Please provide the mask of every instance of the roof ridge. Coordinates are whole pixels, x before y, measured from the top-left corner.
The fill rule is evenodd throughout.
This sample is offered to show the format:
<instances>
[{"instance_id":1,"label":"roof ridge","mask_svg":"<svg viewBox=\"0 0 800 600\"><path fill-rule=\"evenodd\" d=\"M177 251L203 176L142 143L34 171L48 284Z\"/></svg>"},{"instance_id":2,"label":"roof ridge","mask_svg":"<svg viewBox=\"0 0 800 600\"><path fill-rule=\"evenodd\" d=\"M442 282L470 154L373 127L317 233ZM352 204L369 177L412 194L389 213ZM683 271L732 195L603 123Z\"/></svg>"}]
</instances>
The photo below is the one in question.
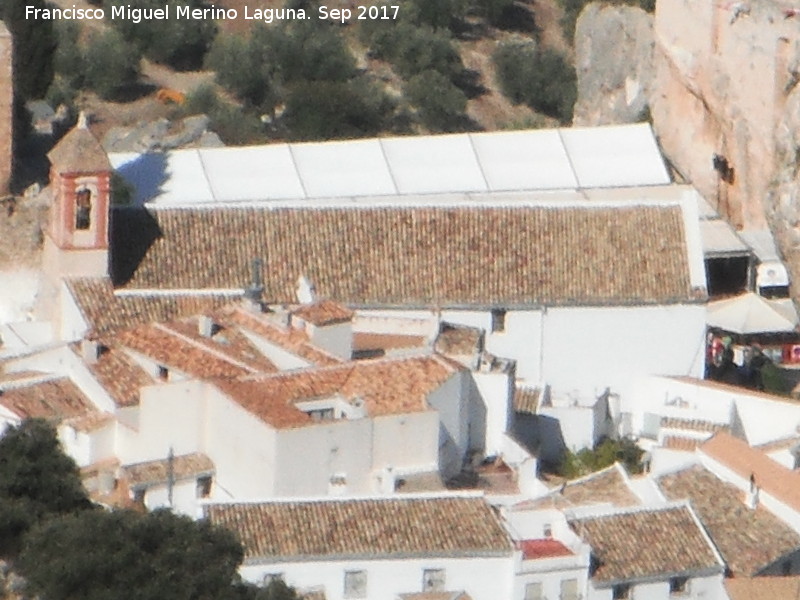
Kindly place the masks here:
<instances>
[{"instance_id":1,"label":"roof ridge","mask_svg":"<svg viewBox=\"0 0 800 600\"><path fill-rule=\"evenodd\" d=\"M169 334L194 347L210 354L233 365L246 370L252 373L259 373L258 369L229 356L217 349L210 347L205 344L186 335L161 322L157 322L152 324L154 328Z\"/></svg>"}]
</instances>

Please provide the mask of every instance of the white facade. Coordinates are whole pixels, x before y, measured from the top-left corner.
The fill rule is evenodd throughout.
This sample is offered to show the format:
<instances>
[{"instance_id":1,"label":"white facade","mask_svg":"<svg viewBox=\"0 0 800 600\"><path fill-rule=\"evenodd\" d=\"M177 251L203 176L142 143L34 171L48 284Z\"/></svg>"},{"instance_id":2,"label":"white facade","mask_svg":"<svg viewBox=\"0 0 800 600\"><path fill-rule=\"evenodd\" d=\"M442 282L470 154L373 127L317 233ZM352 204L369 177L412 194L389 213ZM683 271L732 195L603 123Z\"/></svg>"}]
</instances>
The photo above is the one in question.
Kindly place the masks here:
<instances>
[{"instance_id":1,"label":"white facade","mask_svg":"<svg viewBox=\"0 0 800 600\"><path fill-rule=\"evenodd\" d=\"M373 310L358 311L368 316L400 316L415 319L441 319L452 323L481 328L486 331L486 350L494 355L514 359L517 363L517 377L531 383L545 382L561 392L575 391L583 395L598 396L608 388L624 397L631 389L632 382L639 377L652 374L702 377L704 365L705 335L705 306L701 303L648 306L550 307L539 310L507 310L504 331L492 331L492 310L395 311Z\"/></svg>"},{"instance_id":2,"label":"white facade","mask_svg":"<svg viewBox=\"0 0 800 600\"><path fill-rule=\"evenodd\" d=\"M689 577L686 582L685 593L670 593L670 580L634 582L630 584L629 600L675 600L676 598L698 600L729 600L723 585L723 574ZM613 586L596 587L591 581L587 600L613 600Z\"/></svg>"},{"instance_id":3,"label":"white facade","mask_svg":"<svg viewBox=\"0 0 800 600\"><path fill-rule=\"evenodd\" d=\"M319 559L300 562L272 562L268 564L246 561L239 571L244 580L260 585L274 576L281 576L287 584L300 590L324 588L326 600L351 600L359 598L373 600L396 600L399 594L424 591L423 580L426 570L442 570L444 577L443 590L465 591L474 600L499 600L513 598L514 580L513 564L514 558L509 549L509 555L496 557L470 556L461 558L445 557L402 557L382 559L358 558L337 561ZM348 572L364 572L366 576L366 588L363 594L345 595L345 577Z\"/></svg>"}]
</instances>

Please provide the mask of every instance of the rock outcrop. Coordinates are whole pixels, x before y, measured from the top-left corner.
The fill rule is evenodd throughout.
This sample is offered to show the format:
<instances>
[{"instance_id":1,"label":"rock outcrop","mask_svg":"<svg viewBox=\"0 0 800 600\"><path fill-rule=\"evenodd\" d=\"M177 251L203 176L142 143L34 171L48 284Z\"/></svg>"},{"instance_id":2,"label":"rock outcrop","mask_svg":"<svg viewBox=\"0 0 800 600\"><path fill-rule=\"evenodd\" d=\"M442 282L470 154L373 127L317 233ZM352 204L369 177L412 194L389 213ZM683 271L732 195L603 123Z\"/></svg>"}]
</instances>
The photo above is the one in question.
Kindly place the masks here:
<instances>
[{"instance_id":1,"label":"rock outcrop","mask_svg":"<svg viewBox=\"0 0 800 600\"><path fill-rule=\"evenodd\" d=\"M653 27L653 17L638 7L605 5L592 2L581 14L576 25L576 68L578 76L578 98L574 111L574 124L580 126L641 122L649 113L649 100L652 90L654 76L653 61L654 40Z\"/></svg>"},{"instance_id":2,"label":"rock outcrop","mask_svg":"<svg viewBox=\"0 0 800 600\"><path fill-rule=\"evenodd\" d=\"M591 4L580 17L579 25L591 41L582 40L576 47L579 81L578 122L585 125L628 121L631 113L621 106L620 78L641 76L643 64L652 64L653 80L643 84L654 129L667 159L684 178L693 183L718 211L734 225L743 229L772 229L793 272L793 281L800 281L800 88L800 19L791 5L771 0L756 0L725 3L712 0L658 0L653 25L652 56L647 42L637 46L626 38L641 27L638 15ZM612 84L606 91L598 81L608 76Z\"/></svg>"}]
</instances>

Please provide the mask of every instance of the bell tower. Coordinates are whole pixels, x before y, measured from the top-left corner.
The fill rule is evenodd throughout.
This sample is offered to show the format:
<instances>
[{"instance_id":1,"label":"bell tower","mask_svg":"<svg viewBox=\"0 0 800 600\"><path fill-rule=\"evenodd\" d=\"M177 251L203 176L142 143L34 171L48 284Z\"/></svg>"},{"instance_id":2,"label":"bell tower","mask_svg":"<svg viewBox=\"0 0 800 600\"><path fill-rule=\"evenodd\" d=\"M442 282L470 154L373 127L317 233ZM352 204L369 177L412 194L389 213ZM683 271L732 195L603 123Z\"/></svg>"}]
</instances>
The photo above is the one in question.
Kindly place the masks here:
<instances>
[{"instance_id":1,"label":"bell tower","mask_svg":"<svg viewBox=\"0 0 800 600\"><path fill-rule=\"evenodd\" d=\"M100 143L89 130L85 115L81 114L77 126L61 139L48 155L51 164L50 177L52 204L45 238L44 259L45 270L55 279L67 277L100 277L108 275L108 242L111 166L107 156Z\"/></svg>"}]
</instances>

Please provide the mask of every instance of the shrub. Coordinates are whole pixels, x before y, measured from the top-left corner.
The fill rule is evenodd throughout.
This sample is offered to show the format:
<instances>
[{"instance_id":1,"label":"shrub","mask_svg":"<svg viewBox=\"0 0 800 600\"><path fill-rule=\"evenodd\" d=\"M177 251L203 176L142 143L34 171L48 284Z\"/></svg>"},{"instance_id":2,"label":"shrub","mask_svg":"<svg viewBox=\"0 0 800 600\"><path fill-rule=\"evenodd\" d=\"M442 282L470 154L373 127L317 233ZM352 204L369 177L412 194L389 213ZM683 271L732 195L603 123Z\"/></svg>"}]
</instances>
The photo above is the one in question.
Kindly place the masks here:
<instances>
[{"instance_id":1,"label":"shrub","mask_svg":"<svg viewBox=\"0 0 800 600\"><path fill-rule=\"evenodd\" d=\"M450 28L460 20L464 15L466 7L464 0L409 0L400 10L408 10L410 19L417 25L425 25L431 27L436 30Z\"/></svg>"},{"instance_id":2,"label":"shrub","mask_svg":"<svg viewBox=\"0 0 800 600\"><path fill-rule=\"evenodd\" d=\"M562 123L570 123L576 96L576 75L574 69L561 54L549 49L540 50L532 43L508 42L498 46L493 55L497 79L503 93L513 102L518 104L523 103L540 112L558 119Z\"/></svg>"},{"instance_id":3,"label":"shrub","mask_svg":"<svg viewBox=\"0 0 800 600\"><path fill-rule=\"evenodd\" d=\"M212 84L204 84L191 91L179 112L184 115L207 114L210 120L210 129L217 133L226 144L233 145L240 145L262 141L265 137L261 122L256 116L220 99Z\"/></svg>"},{"instance_id":4,"label":"shrub","mask_svg":"<svg viewBox=\"0 0 800 600\"><path fill-rule=\"evenodd\" d=\"M412 104L418 108L420 118L422 122L430 131L452 131L461 128L465 120L464 112L467 104L467 98L461 90L451 83L449 79L437 71L427 70L411 78L405 88L405 95Z\"/></svg>"},{"instance_id":5,"label":"shrub","mask_svg":"<svg viewBox=\"0 0 800 600\"><path fill-rule=\"evenodd\" d=\"M377 134L382 128L385 116L391 112L391 104L384 94L372 85L359 80L348 82L336 82L302 83L294 87L288 96L286 104L285 121L295 139L326 139L364 137Z\"/></svg>"},{"instance_id":6,"label":"shrub","mask_svg":"<svg viewBox=\"0 0 800 600\"><path fill-rule=\"evenodd\" d=\"M642 473L641 457L644 453L633 440L626 438L618 440L606 439L593 450L583 449L576 453L567 451L558 473L569 479L580 477L605 468L617 462L621 462L630 473Z\"/></svg>"},{"instance_id":7,"label":"shrub","mask_svg":"<svg viewBox=\"0 0 800 600\"><path fill-rule=\"evenodd\" d=\"M116 19L111 22L127 40L137 46L140 52L155 62L168 65L179 70L191 70L200 68L216 32L216 27L213 21L204 19L175 19L177 7L201 8L205 5L202 0L139 0L136 4L136 8L151 9L169 7L171 19L155 20L139 23L126 19ZM129 0L105 0L106 14L110 15L113 6L128 6Z\"/></svg>"},{"instance_id":8,"label":"shrub","mask_svg":"<svg viewBox=\"0 0 800 600\"><path fill-rule=\"evenodd\" d=\"M394 25L375 28L371 33L370 46L373 53L391 63L402 77L408 79L425 71L434 70L444 75L452 81L460 75L464 68L457 50L446 33L438 32L426 27L420 27L407 23L399 23Z\"/></svg>"},{"instance_id":9,"label":"shrub","mask_svg":"<svg viewBox=\"0 0 800 600\"><path fill-rule=\"evenodd\" d=\"M85 81L87 86L103 98L108 99L115 99L123 87L134 84L138 78L140 56L125 43L120 33L115 30L108 30L102 33L94 33L88 43L85 56Z\"/></svg>"}]
</instances>

